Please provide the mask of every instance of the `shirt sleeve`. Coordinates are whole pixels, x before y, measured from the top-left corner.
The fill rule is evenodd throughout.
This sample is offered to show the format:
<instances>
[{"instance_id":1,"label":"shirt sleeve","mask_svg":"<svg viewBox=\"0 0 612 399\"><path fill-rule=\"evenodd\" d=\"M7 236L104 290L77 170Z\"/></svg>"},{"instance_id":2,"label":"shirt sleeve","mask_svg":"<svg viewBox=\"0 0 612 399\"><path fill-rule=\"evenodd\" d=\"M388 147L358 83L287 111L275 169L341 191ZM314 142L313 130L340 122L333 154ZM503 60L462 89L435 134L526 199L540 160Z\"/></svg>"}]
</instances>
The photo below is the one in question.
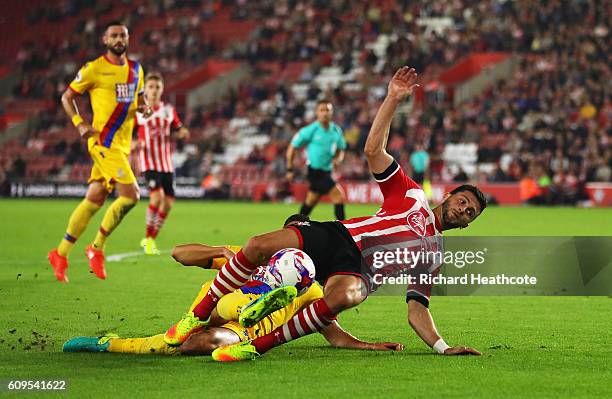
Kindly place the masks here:
<instances>
[{"instance_id":1,"label":"shirt sleeve","mask_svg":"<svg viewBox=\"0 0 612 399\"><path fill-rule=\"evenodd\" d=\"M171 127L174 129L180 129L183 125L182 121L181 121L175 108L173 106L172 108L173 118L171 123Z\"/></svg>"},{"instance_id":2,"label":"shirt sleeve","mask_svg":"<svg viewBox=\"0 0 612 399\"><path fill-rule=\"evenodd\" d=\"M411 300L415 300L428 308L430 300L432 289L432 284L422 284L417 281L417 283L408 285L407 289L406 298L406 304ZM422 273L429 274L431 278L432 278L438 275L440 270L439 267L430 273L424 272ZM415 273L415 277L419 280L419 275Z\"/></svg>"},{"instance_id":3,"label":"shirt sleeve","mask_svg":"<svg viewBox=\"0 0 612 399\"><path fill-rule=\"evenodd\" d=\"M73 81L69 84L69 88L75 93L82 94L87 91L91 89L95 84L95 73L93 63L89 62L81 67Z\"/></svg>"},{"instance_id":4,"label":"shirt sleeve","mask_svg":"<svg viewBox=\"0 0 612 399\"><path fill-rule=\"evenodd\" d=\"M314 131L310 126L306 126L298 131L294 136L291 142L291 145L296 148L300 148L308 143L312 140Z\"/></svg>"},{"instance_id":5,"label":"shirt sleeve","mask_svg":"<svg viewBox=\"0 0 612 399\"><path fill-rule=\"evenodd\" d=\"M397 207L404 199L406 195L406 191L412 189L420 189L420 186L405 174L401 166L394 160L385 171L374 175L374 177L383 195L384 201L382 207L384 209L391 209Z\"/></svg>"},{"instance_id":6,"label":"shirt sleeve","mask_svg":"<svg viewBox=\"0 0 612 399\"><path fill-rule=\"evenodd\" d=\"M337 146L339 150L344 150L347 148L347 144L343 135L342 129L338 127L338 133L339 133Z\"/></svg>"}]
</instances>

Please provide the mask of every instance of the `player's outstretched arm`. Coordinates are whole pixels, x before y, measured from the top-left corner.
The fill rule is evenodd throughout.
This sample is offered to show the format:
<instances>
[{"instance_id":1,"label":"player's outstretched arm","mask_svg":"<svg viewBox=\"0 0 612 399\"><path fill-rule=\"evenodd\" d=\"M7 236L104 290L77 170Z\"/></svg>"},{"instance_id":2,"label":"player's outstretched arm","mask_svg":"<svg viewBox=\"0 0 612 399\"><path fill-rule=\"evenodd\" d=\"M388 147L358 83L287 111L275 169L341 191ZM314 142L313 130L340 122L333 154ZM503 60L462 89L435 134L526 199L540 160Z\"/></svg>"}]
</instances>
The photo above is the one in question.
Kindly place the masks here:
<instances>
[{"instance_id":1,"label":"player's outstretched arm","mask_svg":"<svg viewBox=\"0 0 612 399\"><path fill-rule=\"evenodd\" d=\"M333 347L365 350L400 351L404 349L404 345L400 343L388 342L379 342L371 343L360 340L344 330L342 328L336 320L334 322L322 330L321 333Z\"/></svg>"},{"instance_id":2,"label":"player's outstretched arm","mask_svg":"<svg viewBox=\"0 0 612 399\"><path fill-rule=\"evenodd\" d=\"M386 148L388 138L391 124L394 114L399 104L414 91L418 84L416 84L417 74L413 68L401 67L395 74L389 84L387 94L377 113L373 122L365 144L364 152L367 158L370 170L374 174L382 173L392 164L393 158L387 153Z\"/></svg>"},{"instance_id":3,"label":"player's outstretched arm","mask_svg":"<svg viewBox=\"0 0 612 399\"><path fill-rule=\"evenodd\" d=\"M186 266L195 266L210 269L214 258L224 258L229 260L231 258L236 254L226 247L216 246L210 246L202 244L182 244L174 247L171 255L176 261Z\"/></svg>"},{"instance_id":4,"label":"player's outstretched arm","mask_svg":"<svg viewBox=\"0 0 612 399\"><path fill-rule=\"evenodd\" d=\"M441 354L448 355L480 355L480 352L473 348L461 346L453 347L448 347L441 338L436 329L434 321L428 308L415 300L410 300L408 303L408 320L410 325L423 341L428 345L433 348Z\"/></svg>"}]
</instances>

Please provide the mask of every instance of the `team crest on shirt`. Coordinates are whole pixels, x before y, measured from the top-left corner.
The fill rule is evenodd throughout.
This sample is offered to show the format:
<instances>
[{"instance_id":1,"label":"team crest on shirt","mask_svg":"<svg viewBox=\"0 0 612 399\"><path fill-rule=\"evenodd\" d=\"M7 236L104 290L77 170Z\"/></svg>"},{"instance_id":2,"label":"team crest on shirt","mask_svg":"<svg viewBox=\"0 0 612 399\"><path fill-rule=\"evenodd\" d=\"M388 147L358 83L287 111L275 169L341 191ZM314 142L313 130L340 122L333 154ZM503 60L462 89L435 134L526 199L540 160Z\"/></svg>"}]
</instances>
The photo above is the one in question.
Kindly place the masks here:
<instances>
[{"instance_id":1,"label":"team crest on shirt","mask_svg":"<svg viewBox=\"0 0 612 399\"><path fill-rule=\"evenodd\" d=\"M124 176L124 172L122 168L118 168L117 172L117 176L120 178L122 178Z\"/></svg>"},{"instance_id":2,"label":"team crest on shirt","mask_svg":"<svg viewBox=\"0 0 612 399\"><path fill-rule=\"evenodd\" d=\"M420 237L424 237L426 233L426 229L425 218L422 213L418 211L414 211L407 216L408 227L413 231Z\"/></svg>"},{"instance_id":3,"label":"team crest on shirt","mask_svg":"<svg viewBox=\"0 0 612 399\"><path fill-rule=\"evenodd\" d=\"M116 101L120 103L130 103L134 101L135 93L136 88L135 83L118 83L115 85L116 91Z\"/></svg>"}]
</instances>

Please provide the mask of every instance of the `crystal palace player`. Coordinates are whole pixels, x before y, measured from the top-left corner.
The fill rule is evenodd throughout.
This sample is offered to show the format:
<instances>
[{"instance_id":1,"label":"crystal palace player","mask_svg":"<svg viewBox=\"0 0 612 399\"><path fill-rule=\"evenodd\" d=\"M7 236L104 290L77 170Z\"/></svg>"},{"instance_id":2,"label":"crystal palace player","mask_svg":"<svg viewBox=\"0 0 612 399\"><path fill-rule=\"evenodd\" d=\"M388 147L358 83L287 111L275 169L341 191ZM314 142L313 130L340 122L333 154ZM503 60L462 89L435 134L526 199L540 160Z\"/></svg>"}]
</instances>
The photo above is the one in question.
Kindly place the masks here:
<instances>
[{"instance_id":1,"label":"crystal palace player","mask_svg":"<svg viewBox=\"0 0 612 399\"><path fill-rule=\"evenodd\" d=\"M423 191L407 176L399 164L385 150L393 115L400 102L413 92L417 76L414 70L405 67L398 70L388 86L388 93L375 118L366 143L365 152L370 168L381 189L384 199L381 209L374 216L362 217L340 222L310 222L251 238L243 248L220 270L203 301L194 308L195 319L207 320L218 299L244 283L257 265L281 248L294 247L303 249L315 262L318 281L324 284L324 298L312 303L288 322L271 333L251 341L217 349L212 357L220 360L237 360L250 359L288 341L319 331L334 321L338 313L359 304L366 299L368 291L367 282L361 267L361 252L364 237L402 238L407 241L440 235L443 230L468 226L487 206L482 193L474 186L464 185L447 194L443 203L431 211ZM448 347L438 333L428 308L429 300L428 286L408 290L407 300L410 325L425 342L439 353L450 355L461 354L479 354L475 349L464 347ZM177 326L166 333L165 338L169 344L181 344L189 335L194 321L184 317Z\"/></svg>"},{"instance_id":2,"label":"crystal palace player","mask_svg":"<svg viewBox=\"0 0 612 399\"><path fill-rule=\"evenodd\" d=\"M47 254L58 281L69 282L65 272L68 266L67 256L95 213L101 208L109 194L116 188L118 193L117 198L108 208L104 215L100 228L92 244L87 247L86 254L92 271L101 279L106 279L103 250L107 238L139 200L139 190L128 160L136 110L149 114L151 110L145 103L142 95L144 72L138 62L128 59L126 55L129 37L127 27L119 22L109 22L104 32L103 41L107 49L105 54L83 66L62 97L62 104L64 109L82 138L88 139L88 149L93 162L88 191L84 199L76 208L70 217L66 231L58 247ZM76 98L86 92L89 94L94 119L90 125L80 114L75 102Z\"/></svg>"},{"instance_id":3,"label":"crystal palace player","mask_svg":"<svg viewBox=\"0 0 612 399\"><path fill-rule=\"evenodd\" d=\"M150 201L146 215L146 234L141 243L145 253L149 255L159 254L155 240L174 202L174 169L171 154L171 130L178 130L178 139L185 139L189 137L189 132L182 124L174 107L161 101L164 85L160 74L148 74L145 80L145 98L154 111L150 116L137 115L139 158L140 169L143 173L150 192Z\"/></svg>"}]
</instances>

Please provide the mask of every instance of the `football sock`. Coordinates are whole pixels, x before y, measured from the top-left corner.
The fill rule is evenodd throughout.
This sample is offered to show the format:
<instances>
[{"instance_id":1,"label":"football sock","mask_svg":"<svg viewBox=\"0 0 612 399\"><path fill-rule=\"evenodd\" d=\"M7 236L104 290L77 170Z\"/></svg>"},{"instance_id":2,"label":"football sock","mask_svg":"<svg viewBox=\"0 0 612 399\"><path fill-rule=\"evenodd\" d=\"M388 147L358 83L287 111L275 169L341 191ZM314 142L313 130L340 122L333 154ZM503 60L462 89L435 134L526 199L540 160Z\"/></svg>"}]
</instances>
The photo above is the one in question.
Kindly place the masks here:
<instances>
[{"instance_id":1,"label":"football sock","mask_svg":"<svg viewBox=\"0 0 612 399\"><path fill-rule=\"evenodd\" d=\"M203 284L200 291L197 296L194 300L189 309L190 312L194 311L193 310L204 298L209 289L212 282L208 281Z\"/></svg>"},{"instance_id":2,"label":"football sock","mask_svg":"<svg viewBox=\"0 0 612 399\"><path fill-rule=\"evenodd\" d=\"M119 224L123 218L136 204L131 198L120 196L107 208L99 230L92 244L95 249L103 250L106 239Z\"/></svg>"},{"instance_id":3,"label":"football sock","mask_svg":"<svg viewBox=\"0 0 612 399\"><path fill-rule=\"evenodd\" d=\"M194 307L193 312L195 316L204 321L209 318L219 299L223 296L239 288L246 283L250 276L257 266L246 258L246 257L241 249L237 254L224 265L216 276L208 292L202 301L198 305Z\"/></svg>"},{"instance_id":4,"label":"football sock","mask_svg":"<svg viewBox=\"0 0 612 399\"><path fill-rule=\"evenodd\" d=\"M273 331L261 337L256 338L252 343L260 354L262 354L275 347L306 335L320 331L334 321L337 316L331 312L323 297L304 308L285 324L279 327Z\"/></svg>"},{"instance_id":5,"label":"football sock","mask_svg":"<svg viewBox=\"0 0 612 399\"><path fill-rule=\"evenodd\" d=\"M309 216L313 208L314 207L309 206L305 203L303 203L300 209L299 213L304 215Z\"/></svg>"},{"instance_id":6,"label":"football sock","mask_svg":"<svg viewBox=\"0 0 612 399\"><path fill-rule=\"evenodd\" d=\"M334 208L335 214L337 220L345 220L345 215L344 204L335 204Z\"/></svg>"},{"instance_id":7,"label":"football sock","mask_svg":"<svg viewBox=\"0 0 612 399\"><path fill-rule=\"evenodd\" d=\"M146 212L146 236L147 238L152 237L154 237L155 231L155 222L156 216L158 212L158 208L154 205L153 204L149 204L149 205Z\"/></svg>"},{"instance_id":8,"label":"football sock","mask_svg":"<svg viewBox=\"0 0 612 399\"><path fill-rule=\"evenodd\" d=\"M74 210L70 217L67 229L65 234L57 249L59 255L64 256L68 256L68 255L75 243L87 226L91 218L100 208L100 206L86 199L84 199Z\"/></svg>"},{"instance_id":9,"label":"football sock","mask_svg":"<svg viewBox=\"0 0 612 399\"><path fill-rule=\"evenodd\" d=\"M109 341L109 347L107 348L107 352L140 354L153 354L172 355L177 353L178 347L166 344L163 339L164 334L159 334L154 336L142 338L111 338Z\"/></svg>"},{"instance_id":10,"label":"football sock","mask_svg":"<svg viewBox=\"0 0 612 399\"><path fill-rule=\"evenodd\" d=\"M158 211L156 216L155 218L154 225L153 238L156 238L167 217L167 213L161 212L163 211Z\"/></svg>"}]
</instances>

